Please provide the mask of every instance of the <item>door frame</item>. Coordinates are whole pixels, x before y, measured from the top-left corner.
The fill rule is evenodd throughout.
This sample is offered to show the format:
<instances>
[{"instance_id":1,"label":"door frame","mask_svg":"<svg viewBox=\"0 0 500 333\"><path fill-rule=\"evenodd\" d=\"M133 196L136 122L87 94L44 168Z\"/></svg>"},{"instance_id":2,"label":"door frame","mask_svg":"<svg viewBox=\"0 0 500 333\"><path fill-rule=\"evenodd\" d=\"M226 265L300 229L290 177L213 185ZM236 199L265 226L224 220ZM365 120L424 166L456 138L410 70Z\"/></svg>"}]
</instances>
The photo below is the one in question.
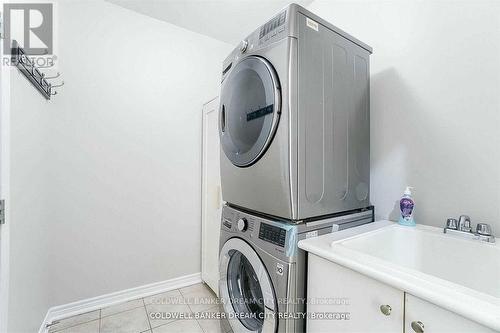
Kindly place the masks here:
<instances>
[{"instance_id":1,"label":"door frame","mask_svg":"<svg viewBox=\"0 0 500 333\"><path fill-rule=\"evenodd\" d=\"M10 100L11 96L10 91L10 82L11 66L3 61L4 57L3 40L0 38L0 199L5 199L5 219L6 223L0 226L0 332L7 332L8 307L9 291L9 231L10 227L9 210L9 201L10 185L9 181L10 167Z\"/></svg>"}]
</instances>

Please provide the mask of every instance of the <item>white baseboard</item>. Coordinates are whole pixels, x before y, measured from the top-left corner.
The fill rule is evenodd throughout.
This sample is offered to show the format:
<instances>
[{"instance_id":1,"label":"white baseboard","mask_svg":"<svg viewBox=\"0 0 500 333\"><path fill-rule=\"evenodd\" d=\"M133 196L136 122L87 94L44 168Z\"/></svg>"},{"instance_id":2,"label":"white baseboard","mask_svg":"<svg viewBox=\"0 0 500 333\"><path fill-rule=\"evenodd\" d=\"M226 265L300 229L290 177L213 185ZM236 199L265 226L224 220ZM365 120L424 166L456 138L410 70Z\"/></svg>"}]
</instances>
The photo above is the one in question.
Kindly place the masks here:
<instances>
[{"instance_id":1,"label":"white baseboard","mask_svg":"<svg viewBox=\"0 0 500 333\"><path fill-rule=\"evenodd\" d=\"M164 292L188 286L202 282L201 272L176 278L141 286L111 293L58 306L51 307L48 311L38 333L45 333L49 330L45 326L56 320L92 311L120 303L139 298L145 297Z\"/></svg>"}]
</instances>

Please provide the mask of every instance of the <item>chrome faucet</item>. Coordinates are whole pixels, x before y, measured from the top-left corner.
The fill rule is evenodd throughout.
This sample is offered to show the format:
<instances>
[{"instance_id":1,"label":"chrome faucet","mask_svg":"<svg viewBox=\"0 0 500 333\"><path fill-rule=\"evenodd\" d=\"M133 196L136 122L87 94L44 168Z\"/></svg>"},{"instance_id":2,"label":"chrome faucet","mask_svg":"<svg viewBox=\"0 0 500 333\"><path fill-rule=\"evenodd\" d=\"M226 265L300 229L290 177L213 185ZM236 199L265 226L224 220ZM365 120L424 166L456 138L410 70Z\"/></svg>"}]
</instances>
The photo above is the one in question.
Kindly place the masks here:
<instances>
[{"instance_id":1,"label":"chrome faucet","mask_svg":"<svg viewBox=\"0 0 500 333\"><path fill-rule=\"evenodd\" d=\"M492 233L490 225L485 223L478 223L476 227L476 231L472 233L472 228L471 221L470 217L466 215L461 215L458 220L454 218L448 218L444 229L444 233L453 234L463 236L467 238L475 239L491 243L495 243L495 237Z\"/></svg>"}]
</instances>

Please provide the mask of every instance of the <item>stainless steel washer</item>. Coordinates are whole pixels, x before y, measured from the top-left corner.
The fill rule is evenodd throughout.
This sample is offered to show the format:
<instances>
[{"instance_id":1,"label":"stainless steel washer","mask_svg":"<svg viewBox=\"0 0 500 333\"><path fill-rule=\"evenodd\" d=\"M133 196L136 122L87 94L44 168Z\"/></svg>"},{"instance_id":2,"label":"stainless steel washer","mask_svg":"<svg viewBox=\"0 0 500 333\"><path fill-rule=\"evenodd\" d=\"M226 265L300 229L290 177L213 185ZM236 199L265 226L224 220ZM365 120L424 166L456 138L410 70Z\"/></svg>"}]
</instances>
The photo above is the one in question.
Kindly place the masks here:
<instances>
[{"instance_id":1,"label":"stainless steel washer","mask_svg":"<svg viewBox=\"0 0 500 333\"><path fill-rule=\"evenodd\" d=\"M346 215L340 215L327 219L298 224L290 224L281 220L265 218L224 205L222 216L219 264L220 279L219 284L219 295L230 324L234 332L304 332L305 328L304 314L306 307L306 253L297 247L297 242L307 237L312 237L372 222L373 218L373 209L360 210Z\"/></svg>"},{"instance_id":2,"label":"stainless steel washer","mask_svg":"<svg viewBox=\"0 0 500 333\"><path fill-rule=\"evenodd\" d=\"M273 216L296 221L348 211L369 206L369 136L369 63L370 47L303 8L293 3L247 37L223 62L219 117L220 121L219 131L221 144L221 175L223 199L232 205Z\"/></svg>"}]
</instances>

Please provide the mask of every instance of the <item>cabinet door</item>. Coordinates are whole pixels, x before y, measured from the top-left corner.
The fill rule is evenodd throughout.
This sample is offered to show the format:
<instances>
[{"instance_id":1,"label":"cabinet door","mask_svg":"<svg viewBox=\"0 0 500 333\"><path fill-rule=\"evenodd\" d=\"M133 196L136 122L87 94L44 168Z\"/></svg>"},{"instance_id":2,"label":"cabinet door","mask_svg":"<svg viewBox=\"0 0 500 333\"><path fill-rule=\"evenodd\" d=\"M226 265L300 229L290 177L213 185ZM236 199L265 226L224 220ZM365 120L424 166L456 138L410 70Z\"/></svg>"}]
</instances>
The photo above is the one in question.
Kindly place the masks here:
<instances>
[{"instance_id":1,"label":"cabinet door","mask_svg":"<svg viewBox=\"0 0 500 333\"><path fill-rule=\"evenodd\" d=\"M465 318L459 315L449 311L409 294L406 294L405 315L405 333L420 333L422 332L429 333L494 333L495 331Z\"/></svg>"},{"instance_id":2,"label":"cabinet door","mask_svg":"<svg viewBox=\"0 0 500 333\"><path fill-rule=\"evenodd\" d=\"M339 332L346 333L350 332L363 333L370 332L403 333L404 294L403 292L351 270L309 253L308 262L308 301L307 310L308 314L307 325L307 332ZM324 313L336 313L343 314L349 318L345 319L314 318ZM381 306L385 306L386 315L382 311Z\"/></svg>"},{"instance_id":3,"label":"cabinet door","mask_svg":"<svg viewBox=\"0 0 500 333\"><path fill-rule=\"evenodd\" d=\"M204 105L203 110L203 145L202 168L202 278L213 291L218 295L218 282L219 278L218 267L219 244L222 204L220 178L220 148L218 130L218 100L217 98Z\"/></svg>"}]
</instances>

